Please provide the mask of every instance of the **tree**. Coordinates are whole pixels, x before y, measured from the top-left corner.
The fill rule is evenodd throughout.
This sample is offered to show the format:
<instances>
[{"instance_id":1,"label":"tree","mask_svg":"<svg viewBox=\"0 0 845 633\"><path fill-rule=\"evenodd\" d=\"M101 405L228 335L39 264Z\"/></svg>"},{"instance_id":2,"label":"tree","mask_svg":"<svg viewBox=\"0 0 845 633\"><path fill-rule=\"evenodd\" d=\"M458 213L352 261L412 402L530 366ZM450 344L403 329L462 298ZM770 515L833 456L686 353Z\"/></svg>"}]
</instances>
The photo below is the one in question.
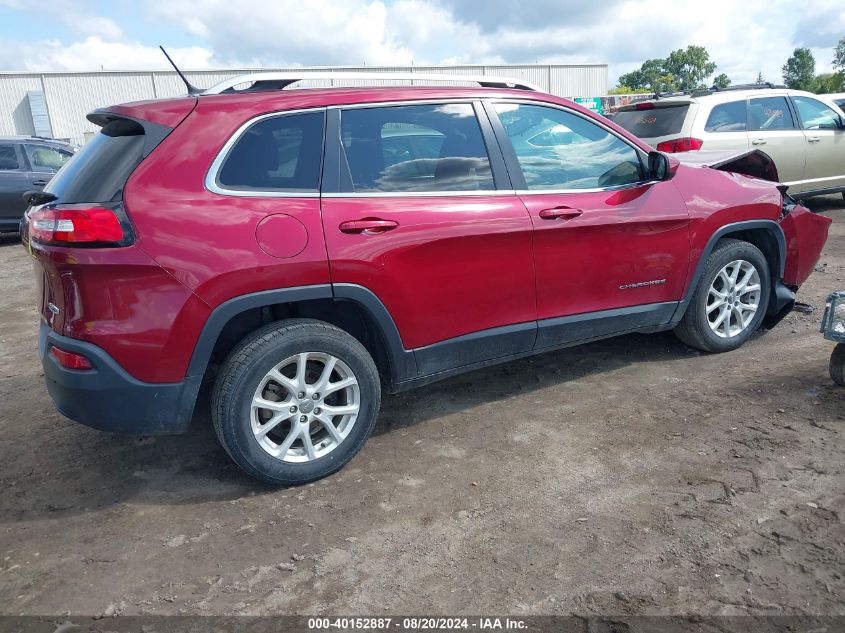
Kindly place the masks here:
<instances>
[{"instance_id":1,"label":"tree","mask_svg":"<svg viewBox=\"0 0 845 633\"><path fill-rule=\"evenodd\" d=\"M815 60L809 48L796 48L791 56L782 68L783 78L788 88L811 91L813 89L815 80Z\"/></svg>"},{"instance_id":2,"label":"tree","mask_svg":"<svg viewBox=\"0 0 845 633\"><path fill-rule=\"evenodd\" d=\"M812 89L812 91L818 94L838 93L843 91L843 75L840 73L825 73L815 77Z\"/></svg>"},{"instance_id":3,"label":"tree","mask_svg":"<svg viewBox=\"0 0 845 633\"><path fill-rule=\"evenodd\" d=\"M724 73L722 73L713 79L713 85L721 89L725 89L732 83L730 78Z\"/></svg>"},{"instance_id":4,"label":"tree","mask_svg":"<svg viewBox=\"0 0 845 633\"><path fill-rule=\"evenodd\" d=\"M834 58L832 63L833 67L837 70L839 75L845 79L845 36L838 41L834 53Z\"/></svg>"},{"instance_id":5,"label":"tree","mask_svg":"<svg viewBox=\"0 0 845 633\"><path fill-rule=\"evenodd\" d=\"M671 52L664 62L663 66L666 72L676 78L680 90L693 90L704 86L703 81L715 72L717 65L709 60L709 54L703 46L690 45L685 49L680 49Z\"/></svg>"},{"instance_id":6,"label":"tree","mask_svg":"<svg viewBox=\"0 0 845 633\"><path fill-rule=\"evenodd\" d=\"M760 71L755 81L755 84L762 84L766 83L761 71Z\"/></svg>"},{"instance_id":7,"label":"tree","mask_svg":"<svg viewBox=\"0 0 845 633\"><path fill-rule=\"evenodd\" d=\"M623 75L619 79L619 86L636 91L669 92L680 90L686 91L704 87L704 80L713 74L717 66L709 60L709 54L705 48L700 46L691 45L686 48L672 51L666 59L651 59L644 62L639 69ZM723 74L718 78L720 82L731 81Z\"/></svg>"},{"instance_id":8,"label":"tree","mask_svg":"<svg viewBox=\"0 0 845 633\"><path fill-rule=\"evenodd\" d=\"M650 59L643 63L639 69L623 75L619 79L619 83L620 87L629 88L634 91L645 92L671 92L679 89L676 80L665 71L664 66L665 60L659 59Z\"/></svg>"}]
</instances>

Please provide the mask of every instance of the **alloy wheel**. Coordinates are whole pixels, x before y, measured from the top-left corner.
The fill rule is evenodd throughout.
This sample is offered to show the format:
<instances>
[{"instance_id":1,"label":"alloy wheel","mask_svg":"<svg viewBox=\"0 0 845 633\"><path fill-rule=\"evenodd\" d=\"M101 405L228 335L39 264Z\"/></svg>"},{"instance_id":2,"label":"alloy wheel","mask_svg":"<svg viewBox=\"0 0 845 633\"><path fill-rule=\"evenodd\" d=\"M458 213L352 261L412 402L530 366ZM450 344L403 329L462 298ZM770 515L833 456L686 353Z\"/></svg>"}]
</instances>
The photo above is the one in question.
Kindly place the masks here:
<instances>
[{"instance_id":1,"label":"alloy wheel","mask_svg":"<svg viewBox=\"0 0 845 633\"><path fill-rule=\"evenodd\" d=\"M705 308L709 326L716 335L722 338L733 338L746 330L753 320L760 306L761 288L759 273L753 264L744 260L735 260L724 266L715 277L709 289Z\"/></svg>"},{"instance_id":2,"label":"alloy wheel","mask_svg":"<svg viewBox=\"0 0 845 633\"><path fill-rule=\"evenodd\" d=\"M261 380L254 394L251 405L251 427L255 438L264 451L281 461L297 463L309 462L327 455L336 449L350 433L358 417L361 403L358 381L349 366L337 357L321 352L303 352L287 358L270 370Z\"/></svg>"}]
</instances>

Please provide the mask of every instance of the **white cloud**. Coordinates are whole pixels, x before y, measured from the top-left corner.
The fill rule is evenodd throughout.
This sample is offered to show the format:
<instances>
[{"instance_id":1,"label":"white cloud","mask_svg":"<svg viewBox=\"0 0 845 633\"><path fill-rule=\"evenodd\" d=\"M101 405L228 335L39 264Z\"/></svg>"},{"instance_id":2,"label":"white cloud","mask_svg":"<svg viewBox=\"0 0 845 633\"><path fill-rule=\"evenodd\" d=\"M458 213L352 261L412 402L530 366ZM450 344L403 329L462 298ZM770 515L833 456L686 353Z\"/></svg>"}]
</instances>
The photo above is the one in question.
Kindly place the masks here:
<instances>
[{"instance_id":1,"label":"white cloud","mask_svg":"<svg viewBox=\"0 0 845 633\"><path fill-rule=\"evenodd\" d=\"M119 24L106 15L92 15L92 3L81 0L56 0L56 15L79 39L59 44L45 37L7 42L0 49L0 68L83 70L105 68L165 68L165 61L155 47L142 43L144 24L153 21L179 29L197 45L171 51L178 64L187 68L231 66L340 65L393 65L443 63L609 62L612 80L650 58L666 56L670 51L693 43L706 47L719 68L737 82L753 81L759 70L770 81L781 81L781 68L796 46L810 46L817 59L817 72L829 71L833 45L845 30L845 12L837 0L814 0L811 12L794 0L708 0L678 0L656 4L650 0L570 0L536 0L520 3L502 0L352 0L152 0L134 24ZM14 0L0 0L0 5L31 12L36 5Z\"/></svg>"},{"instance_id":2,"label":"white cloud","mask_svg":"<svg viewBox=\"0 0 845 633\"><path fill-rule=\"evenodd\" d=\"M169 65L159 49L137 43L109 42L95 36L90 36L81 41L66 45L57 40L47 40L19 45L17 52L18 57L23 60L23 70L32 71L52 70L57 71L128 70L159 69L170 69ZM173 49L168 51L180 67L194 69L208 68L212 57L212 51L199 47ZM14 68L21 69L20 62ZM0 48L8 48L0 43ZM8 60L5 65L9 68ZM4 66L0 60L0 67Z\"/></svg>"}]
</instances>

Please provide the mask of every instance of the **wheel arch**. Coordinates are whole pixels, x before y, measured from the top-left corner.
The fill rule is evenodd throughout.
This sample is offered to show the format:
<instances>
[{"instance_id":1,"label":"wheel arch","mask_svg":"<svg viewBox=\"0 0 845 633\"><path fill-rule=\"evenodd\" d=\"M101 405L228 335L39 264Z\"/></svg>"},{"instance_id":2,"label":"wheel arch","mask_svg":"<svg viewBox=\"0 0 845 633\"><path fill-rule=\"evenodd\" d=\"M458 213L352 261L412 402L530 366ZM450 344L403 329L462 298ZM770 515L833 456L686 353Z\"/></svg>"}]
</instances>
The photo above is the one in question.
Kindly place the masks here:
<instances>
[{"instance_id":1,"label":"wheel arch","mask_svg":"<svg viewBox=\"0 0 845 633\"><path fill-rule=\"evenodd\" d=\"M736 239L750 243L759 248L767 260L770 269L772 288L766 314L781 314L785 305L794 300L794 296L788 297L784 294L784 290L788 291L780 281L783 277L786 258L786 240L782 229L778 223L773 220L764 220L760 219L737 222L722 226L711 235L700 255L683 300L679 304L671 321L672 326L677 324L683 316L701 279L710 256L719 240L726 238Z\"/></svg>"},{"instance_id":2,"label":"wheel arch","mask_svg":"<svg viewBox=\"0 0 845 633\"><path fill-rule=\"evenodd\" d=\"M209 378L235 345L249 333L268 323L289 318L314 318L337 326L358 340L372 356L384 383L391 385L416 376L416 366L413 352L405 350L395 323L383 303L369 289L351 284L322 284L309 286L262 291L229 299L214 309L201 330L186 373L186 378Z\"/></svg>"}]
</instances>

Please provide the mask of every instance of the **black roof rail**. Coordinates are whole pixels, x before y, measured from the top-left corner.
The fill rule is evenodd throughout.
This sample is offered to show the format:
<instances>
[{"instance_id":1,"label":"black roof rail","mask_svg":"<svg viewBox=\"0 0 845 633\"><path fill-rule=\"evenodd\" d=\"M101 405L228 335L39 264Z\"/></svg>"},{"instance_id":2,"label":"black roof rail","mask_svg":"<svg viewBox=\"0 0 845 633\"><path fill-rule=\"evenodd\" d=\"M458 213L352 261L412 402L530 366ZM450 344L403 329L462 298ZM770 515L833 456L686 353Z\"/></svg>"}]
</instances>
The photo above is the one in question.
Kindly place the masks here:
<instances>
[{"instance_id":1,"label":"black roof rail","mask_svg":"<svg viewBox=\"0 0 845 633\"><path fill-rule=\"evenodd\" d=\"M684 96L689 94L689 92L683 91L676 91L674 92L656 92L651 98L656 99L679 96Z\"/></svg>"},{"instance_id":2,"label":"black roof rail","mask_svg":"<svg viewBox=\"0 0 845 633\"><path fill-rule=\"evenodd\" d=\"M784 89L788 87L781 84L774 84L770 82L764 82L762 83L729 85L729 86L722 88L714 85L708 90L715 92L720 92L738 90L767 89Z\"/></svg>"}]
</instances>

